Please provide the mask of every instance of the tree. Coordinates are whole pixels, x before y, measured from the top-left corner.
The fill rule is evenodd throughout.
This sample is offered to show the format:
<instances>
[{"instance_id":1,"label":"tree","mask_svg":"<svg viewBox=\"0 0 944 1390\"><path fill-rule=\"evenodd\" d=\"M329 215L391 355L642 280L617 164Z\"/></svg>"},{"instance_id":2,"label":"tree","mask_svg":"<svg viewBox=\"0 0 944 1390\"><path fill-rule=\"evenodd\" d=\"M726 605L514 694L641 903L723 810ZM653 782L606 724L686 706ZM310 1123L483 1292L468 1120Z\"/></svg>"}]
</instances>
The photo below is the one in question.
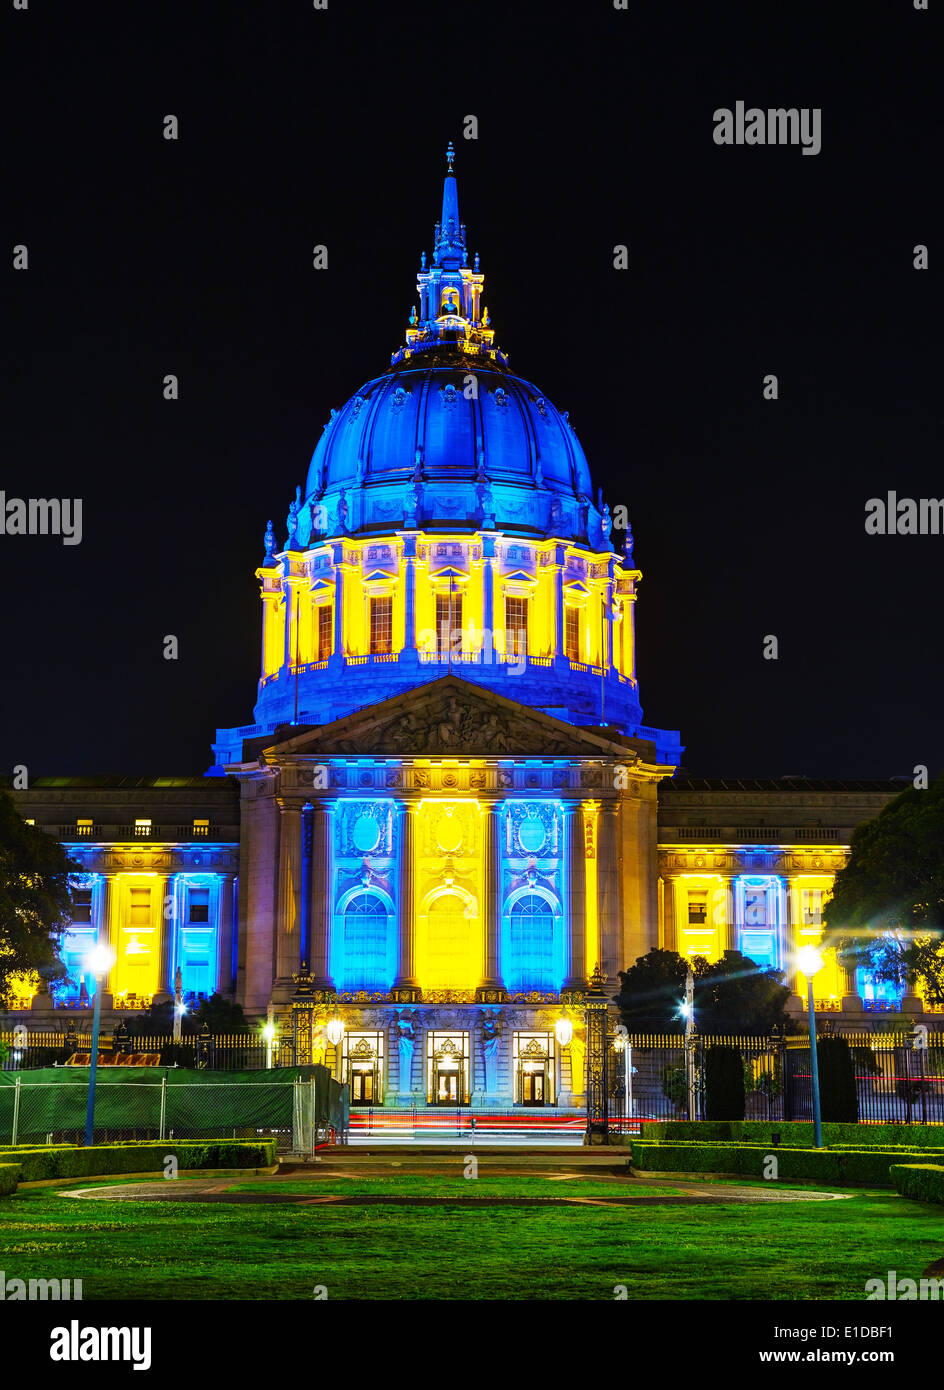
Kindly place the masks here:
<instances>
[{"instance_id":1,"label":"tree","mask_svg":"<svg viewBox=\"0 0 944 1390\"><path fill-rule=\"evenodd\" d=\"M775 1026L780 1026L789 1021L785 1009L791 991L784 985L782 972L763 968L737 951L726 951L721 959L705 967L696 986L696 1023L702 1033L757 1035L768 1036Z\"/></svg>"},{"instance_id":2,"label":"tree","mask_svg":"<svg viewBox=\"0 0 944 1390\"><path fill-rule=\"evenodd\" d=\"M710 1120L743 1120L745 1115L745 1087L744 1064L740 1050L735 1046L720 1044L706 1047L704 1062L705 1094L705 1119Z\"/></svg>"},{"instance_id":3,"label":"tree","mask_svg":"<svg viewBox=\"0 0 944 1390\"><path fill-rule=\"evenodd\" d=\"M26 823L20 815L12 798L6 791L0 790L0 1006L9 1004L14 976L36 974L53 986L68 975L58 956L59 942L71 919L70 874L81 872L81 865L70 859L61 845L43 831Z\"/></svg>"},{"instance_id":4,"label":"tree","mask_svg":"<svg viewBox=\"0 0 944 1390\"><path fill-rule=\"evenodd\" d=\"M790 993L780 972L764 969L734 950L710 965L701 957L694 957L691 963L695 986L694 1001L696 1027L703 1033L769 1034L775 1026L787 1022L785 1005ZM632 1032L684 1032L684 1021L677 1010L684 995L688 961L675 952L653 948L626 971L619 972L621 987L616 999L624 1025Z\"/></svg>"},{"instance_id":5,"label":"tree","mask_svg":"<svg viewBox=\"0 0 944 1390\"><path fill-rule=\"evenodd\" d=\"M944 930L944 776L925 789L907 788L884 808L876 818L857 827L853 834L849 860L836 876L832 897L824 909L825 927L824 944L837 947L847 967L864 966L880 978L902 985L914 978L923 982L929 1002L944 1003L944 954L940 951Z\"/></svg>"},{"instance_id":6,"label":"tree","mask_svg":"<svg viewBox=\"0 0 944 1390\"><path fill-rule=\"evenodd\" d=\"M688 962L675 952L653 948L646 955L639 957L628 970L619 972L620 991L616 998L622 1021L630 1032L684 1032L684 1021L679 1013L679 1006L684 997ZM706 964L701 957L693 960L693 973L697 977Z\"/></svg>"},{"instance_id":7,"label":"tree","mask_svg":"<svg viewBox=\"0 0 944 1390\"><path fill-rule=\"evenodd\" d=\"M837 1036L825 1036L817 1040L818 1073L820 1093L821 1117L823 1121L856 1123L859 1119L856 1075L852 1056L847 1039Z\"/></svg>"}]
</instances>

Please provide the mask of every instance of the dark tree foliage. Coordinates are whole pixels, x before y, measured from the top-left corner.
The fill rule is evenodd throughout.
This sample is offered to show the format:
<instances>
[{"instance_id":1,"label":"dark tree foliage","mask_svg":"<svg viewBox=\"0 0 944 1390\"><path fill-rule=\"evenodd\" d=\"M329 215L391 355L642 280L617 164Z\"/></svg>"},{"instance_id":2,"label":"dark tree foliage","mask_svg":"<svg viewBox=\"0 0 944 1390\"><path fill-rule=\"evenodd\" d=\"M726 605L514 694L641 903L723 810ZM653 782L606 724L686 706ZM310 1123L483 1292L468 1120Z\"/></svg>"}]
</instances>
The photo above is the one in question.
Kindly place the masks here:
<instances>
[{"instance_id":1,"label":"dark tree foliage","mask_svg":"<svg viewBox=\"0 0 944 1390\"><path fill-rule=\"evenodd\" d=\"M923 982L930 1001L944 1004L944 955L940 949L944 935L944 776L925 789L908 787L872 820L855 828L849 860L836 876L833 894L825 908L826 944L837 946L848 966L864 965L881 977L902 985L912 977Z\"/></svg>"},{"instance_id":2,"label":"dark tree foliage","mask_svg":"<svg viewBox=\"0 0 944 1390\"><path fill-rule=\"evenodd\" d=\"M71 917L69 875L81 871L81 865L70 859L62 846L43 831L26 823L20 815L11 796L0 789L0 1005L10 1002L10 984L15 976L36 973L52 987L67 976L59 959L58 946Z\"/></svg>"},{"instance_id":3,"label":"dark tree foliage","mask_svg":"<svg viewBox=\"0 0 944 1390\"><path fill-rule=\"evenodd\" d=\"M704 1060L705 1094L705 1119L710 1120L743 1120L745 1115L745 1090L744 1063L740 1050L735 1046L719 1044L706 1048Z\"/></svg>"},{"instance_id":4,"label":"dark tree foliage","mask_svg":"<svg viewBox=\"0 0 944 1390\"><path fill-rule=\"evenodd\" d=\"M858 1100L854 1061L846 1038L835 1036L817 1039L818 1071L820 1090L821 1118L825 1122L858 1122Z\"/></svg>"},{"instance_id":5,"label":"dark tree foliage","mask_svg":"<svg viewBox=\"0 0 944 1390\"><path fill-rule=\"evenodd\" d=\"M764 970L738 952L725 952L721 960L709 965L702 957L693 958L695 1024L700 1033L768 1036L774 1026L786 1023L785 1005L790 993L779 971ZM626 971L619 972L621 989L616 998L622 1021L630 1032L684 1032L684 1019L678 1011L684 996L688 961L675 952L653 948Z\"/></svg>"}]
</instances>

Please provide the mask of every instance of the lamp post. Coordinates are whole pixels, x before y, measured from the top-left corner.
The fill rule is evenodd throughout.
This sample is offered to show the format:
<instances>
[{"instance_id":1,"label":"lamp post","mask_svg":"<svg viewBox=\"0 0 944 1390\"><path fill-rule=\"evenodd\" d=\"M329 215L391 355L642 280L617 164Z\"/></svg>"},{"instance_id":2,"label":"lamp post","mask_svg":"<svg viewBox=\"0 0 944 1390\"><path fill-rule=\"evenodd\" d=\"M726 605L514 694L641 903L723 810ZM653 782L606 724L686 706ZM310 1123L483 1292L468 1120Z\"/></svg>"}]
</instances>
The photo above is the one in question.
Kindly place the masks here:
<instances>
[{"instance_id":1,"label":"lamp post","mask_svg":"<svg viewBox=\"0 0 944 1390\"><path fill-rule=\"evenodd\" d=\"M562 1013L560 1017L555 1021L554 1030L557 1043L561 1051L571 1043L573 1036L573 1025L566 1013ZM555 1085L562 1084L562 1059L555 1075ZM571 1093L573 1090L573 1075L571 1075Z\"/></svg>"},{"instance_id":2,"label":"lamp post","mask_svg":"<svg viewBox=\"0 0 944 1390\"><path fill-rule=\"evenodd\" d=\"M823 968L824 962L822 956L813 946L805 946L797 953L796 962L807 981L808 991L808 1018L809 1022L814 1134L814 1144L817 1149L822 1148L822 1130L817 1049L817 1033L813 984L814 977Z\"/></svg>"},{"instance_id":3,"label":"lamp post","mask_svg":"<svg viewBox=\"0 0 944 1390\"><path fill-rule=\"evenodd\" d=\"M335 1017L330 1020L325 1027L325 1033L329 1042L336 1051L335 1060L338 1080L341 1081L341 1058L337 1049L343 1037L345 1029L344 1022L336 1012Z\"/></svg>"},{"instance_id":4,"label":"lamp post","mask_svg":"<svg viewBox=\"0 0 944 1390\"><path fill-rule=\"evenodd\" d=\"M690 964L687 971L685 986L685 998L681 1005L679 1011L685 1019L685 1069L687 1096L687 1109L689 1121L695 1121L694 1064L693 1037L694 1023L694 980Z\"/></svg>"},{"instance_id":5,"label":"lamp post","mask_svg":"<svg viewBox=\"0 0 944 1390\"><path fill-rule=\"evenodd\" d=\"M632 1048L628 1041L628 1030L624 1024L618 1023L615 1028L614 1045L616 1051L623 1057L624 1083L624 1119L629 1120L632 1115Z\"/></svg>"},{"instance_id":6,"label":"lamp post","mask_svg":"<svg viewBox=\"0 0 944 1390\"><path fill-rule=\"evenodd\" d=\"M101 999L104 981L114 961L112 954L105 945L97 945L90 953L85 962L86 974L92 974L96 982L90 1062L90 1071L85 1133L85 1146L93 1145L94 1127L95 1090L97 1074L97 1059L100 1027Z\"/></svg>"},{"instance_id":7,"label":"lamp post","mask_svg":"<svg viewBox=\"0 0 944 1390\"><path fill-rule=\"evenodd\" d=\"M272 1069L273 1065L274 1042L276 1034L276 1029L274 1023L270 1021L263 1027L262 1035L267 1044L266 1063L266 1069Z\"/></svg>"},{"instance_id":8,"label":"lamp post","mask_svg":"<svg viewBox=\"0 0 944 1390\"><path fill-rule=\"evenodd\" d=\"M186 1011L186 1007L183 1001L182 978L181 968L178 964L175 972L174 991L173 1043L178 1044L182 1041L182 1016Z\"/></svg>"}]
</instances>

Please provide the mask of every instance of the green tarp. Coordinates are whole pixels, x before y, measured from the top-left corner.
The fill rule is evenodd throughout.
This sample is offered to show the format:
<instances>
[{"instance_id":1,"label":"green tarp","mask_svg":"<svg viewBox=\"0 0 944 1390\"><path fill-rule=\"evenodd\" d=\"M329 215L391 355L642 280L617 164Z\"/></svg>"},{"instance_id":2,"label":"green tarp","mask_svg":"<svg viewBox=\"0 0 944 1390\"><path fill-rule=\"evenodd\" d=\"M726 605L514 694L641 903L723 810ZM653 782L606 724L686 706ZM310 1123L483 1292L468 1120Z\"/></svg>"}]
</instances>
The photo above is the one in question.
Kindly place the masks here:
<instances>
[{"instance_id":1,"label":"green tarp","mask_svg":"<svg viewBox=\"0 0 944 1390\"><path fill-rule=\"evenodd\" d=\"M314 1123L342 1128L346 1123L347 1088L340 1085L325 1066L313 1065L251 1072L219 1072L166 1068L98 1067L96 1085L95 1128L113 1133L152 1131L156 1136L160 1128L162 1082L166 1079L164 1136L194 1134L218 1138L243 1128L292 1130L296 1078L308 1089L314 1082ZM0 1073L0 1142L11 1141L16 1081L20 1080L18 1139L20 1143L38 1136L43 1143L47 1135L84 1129L90 1068L64 1067Z\"/></svg>"}]
</instances>

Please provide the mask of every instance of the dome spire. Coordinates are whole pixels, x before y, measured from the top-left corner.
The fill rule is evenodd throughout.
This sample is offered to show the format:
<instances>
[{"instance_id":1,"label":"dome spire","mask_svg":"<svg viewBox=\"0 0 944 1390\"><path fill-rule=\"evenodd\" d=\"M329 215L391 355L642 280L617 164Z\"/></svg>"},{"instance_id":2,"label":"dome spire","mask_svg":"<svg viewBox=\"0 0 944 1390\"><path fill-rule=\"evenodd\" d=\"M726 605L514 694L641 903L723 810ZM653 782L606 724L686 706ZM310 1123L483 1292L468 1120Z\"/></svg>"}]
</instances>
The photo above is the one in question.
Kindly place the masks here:
<instances>
[{"instance_id":1,"label":"dome spire","mask_svg":"<svg viewBox=\"0 0 944 1390\"><path fill-rule=\"evenodd\" d=\"M406 346L392 356L392 365L397 364L423 350L451 345L465 356L485 356L493 362L506 365L508 360L494 344L494 334L482 301L484 280L478 252L470 269L465 223L460 222L454 146L450 139L446 151L447 168L444 179L440 220L435 225L431 260L423 254L417 280L419 311L416 317L412 314L406 333Z\"/></svg>"}]
</instances>

